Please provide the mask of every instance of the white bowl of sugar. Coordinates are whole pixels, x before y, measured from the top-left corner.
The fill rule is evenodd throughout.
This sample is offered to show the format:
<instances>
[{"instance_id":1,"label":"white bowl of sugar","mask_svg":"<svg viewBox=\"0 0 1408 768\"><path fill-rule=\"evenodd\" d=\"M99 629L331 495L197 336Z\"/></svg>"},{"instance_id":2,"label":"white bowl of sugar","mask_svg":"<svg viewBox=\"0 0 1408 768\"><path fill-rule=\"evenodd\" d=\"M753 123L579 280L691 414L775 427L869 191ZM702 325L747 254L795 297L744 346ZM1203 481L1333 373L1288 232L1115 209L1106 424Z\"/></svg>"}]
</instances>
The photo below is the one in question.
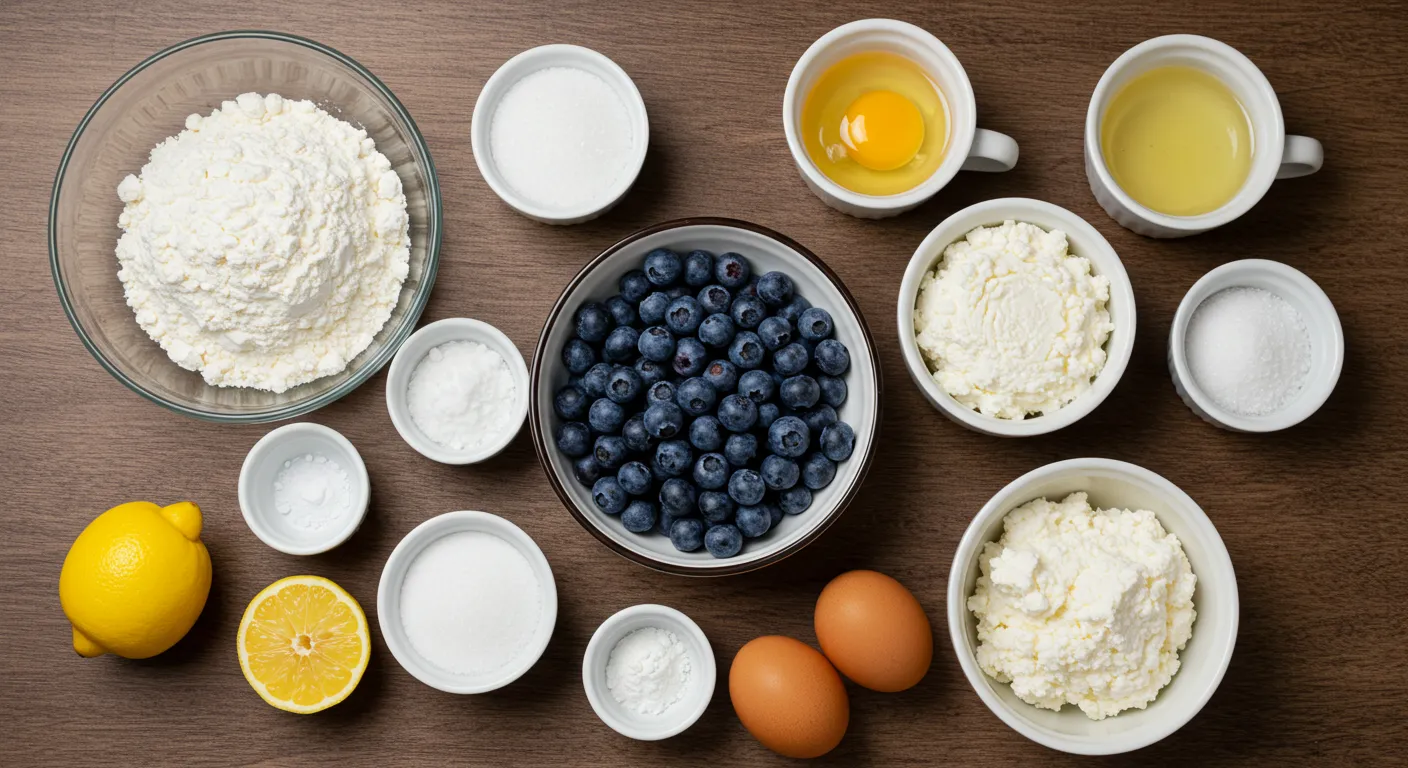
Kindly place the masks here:
<instances>
[{"instance_id":1,"label":"white bowl of sugar","mask_svg":"<svg viewBox=\"0 0 1408 768\"><path fill-rule=\"evenodd\" d=\"M241 468L238 481L238 498L242 514L250 530L268 546L286 554L309 555L328 551L345 541L361 526L369 501L369 475L357 449L337 431L319 424L306 422L286 425L268 432L251 448Z\"/></svg>"},{"instance_id":2,"label":"white bowl of sugar","mask_svg":"<svg viewBox=\"0 0 1408 768\"><path fill-rule=\"evenodd\" d=\"M397 662L411 675L433 688L456 694L478 694L504 687L520 677L540 659L554 631L557 613L557 595L552 571L540 548L522 529L502 517L478 511L457 511L430 518L408 533L392 552L382 572L377 595L377 616L381 633Z\"/></svg>"},{"instance_id":3,"label":"white bowl of sugar","mask_svg":"<svg viewBox=\"0 0 1408 768\"><path fill-rule=\"evenodd\" d=\"M508 60L487 80L474 105L470 139L476 163L487 184L504 202L524 216L543 223L561 225L584 222L605 213L627 193L641 170L648 147L649 127L644 101L628 74L602 53L576 45L555 44L529 49Z\"/></svg>"},{"instance_id":4,"label":"white bowl of sugar","mask_svg":"<svg viewBox=\"0 0 1408 768\"><path fill-rule=\"evenodd\" d=\"M1213 426L1239 432L1272 432L1296 425L1316 412L1332 393L1343 366L1344 338L1337 312L1323 290L1304 273L1276 261L1250 259L1227 263L1207 273L1192 286L1179 305L1170 330L1169 366L1175 389L1188 407Z\"/></svg>"}]
</instances>

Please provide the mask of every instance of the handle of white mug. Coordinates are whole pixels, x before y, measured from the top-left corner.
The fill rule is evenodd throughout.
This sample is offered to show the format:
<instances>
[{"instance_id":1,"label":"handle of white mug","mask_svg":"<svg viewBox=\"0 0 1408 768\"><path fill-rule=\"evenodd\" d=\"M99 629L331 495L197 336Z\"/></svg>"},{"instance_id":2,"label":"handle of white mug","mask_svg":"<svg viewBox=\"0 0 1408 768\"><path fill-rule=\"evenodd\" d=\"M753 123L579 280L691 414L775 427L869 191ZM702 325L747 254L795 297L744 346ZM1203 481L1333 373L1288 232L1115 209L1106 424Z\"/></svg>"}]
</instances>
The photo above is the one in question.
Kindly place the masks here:
<instances>
[{"instance_id":1,"label":"handle of white mug","mask_svg":"<svg viewBox=\"0 0 1408 768\"><path fill-rule=\"evenodd\" d=\"M1314 138L1297 135L1287 135L1285 139L1282 160L1276 176L1277 179L1297 178L1316 173L1323 166L1323 148L1320 142Z\"/></svg>"},{"instance_id":2,"label":"handle of white mug","mask_svg":"<svg viewBox=\"0 0 1408 768\"><path fill-rule=\"evenodd\" d=\"M968 156L961 167L961 170L985 172L1003 172L1011 170L1016 165L1019 154L1018 145L1011 137L997 132L979 128L975 132Z\"/></svg>"}]
</instances>

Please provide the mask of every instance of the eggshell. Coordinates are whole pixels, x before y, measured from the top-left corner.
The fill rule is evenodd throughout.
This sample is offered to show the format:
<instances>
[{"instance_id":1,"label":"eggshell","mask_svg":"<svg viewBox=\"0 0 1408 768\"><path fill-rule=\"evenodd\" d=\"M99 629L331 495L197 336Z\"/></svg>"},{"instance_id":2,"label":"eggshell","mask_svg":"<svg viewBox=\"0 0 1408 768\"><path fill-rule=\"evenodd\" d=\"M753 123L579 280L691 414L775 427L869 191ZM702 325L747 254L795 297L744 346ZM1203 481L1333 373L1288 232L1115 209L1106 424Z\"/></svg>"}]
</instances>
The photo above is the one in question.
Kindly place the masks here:
<instances>
[{"instance_id":1,"label":"eggshell","mask_svg":"<svg viewBox=\"0 0 1408 768\"><path fill-rule=\"evenodd\" d=\"M785 636L765 636L754 639L742 647L733 660L729 675L729 692L734 709L745 728L764 746L787 757L808 758L824 755L840 743L848 726L849 704L843 680L822 654L800 641Z\"/></svg>"},{"instance_id":2,"label":"eggshell","mask_svg":"<svg viewBox=\"0 0 1408 768\"><path fill-rule=\"evenodd\" d=\"M925 676L931 664L933 652L932 629L924 610L912 593L891 577L871 570L856 570L839 575L824 588L817 602L814 621L816 635L823 652L841 673L857 684L876 691L895 692L913 687Z\"/></svg>"}]
</instances>

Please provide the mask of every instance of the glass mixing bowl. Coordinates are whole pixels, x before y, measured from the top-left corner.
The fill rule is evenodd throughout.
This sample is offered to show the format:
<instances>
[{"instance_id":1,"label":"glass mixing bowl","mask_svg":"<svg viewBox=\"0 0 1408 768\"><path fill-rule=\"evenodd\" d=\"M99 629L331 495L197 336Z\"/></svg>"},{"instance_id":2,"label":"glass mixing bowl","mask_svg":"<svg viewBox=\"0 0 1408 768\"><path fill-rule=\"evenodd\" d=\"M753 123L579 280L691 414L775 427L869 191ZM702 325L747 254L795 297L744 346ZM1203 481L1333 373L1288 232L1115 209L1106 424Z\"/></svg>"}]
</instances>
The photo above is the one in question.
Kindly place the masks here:
<instances>
[{"instance_id":1,"label":"glass mixing bowl","mask_svg":"<svg viewBox=\"0 0 1408 768\"><path fill-rule=\"evenodd\" d=\"M49 246L52 271L61 302L80 339L104 368L133 391L174 411L194 417L219 422L265 422L308 413L349 393L383 367L414 327L428 299L436 274L442 227L440 192L430 153L412 118L392 93L368 70L340 52L309 40L274 32L240 31L198 37L159 52L126 73L97 100L76 129L57 172L50 209ZM180 132L189 113L207 114L226 100L250 91L312 101L336 117L365 129L401 178L408 204L411 244L409 273L389 320L367 348L341 372L282 392L208 386L198 373L179 368L138 325L117 276L115 248L120 232L117 223L123 205L115 192L122 177L140 171L155 144Z\"/></svg>"}]
</instances>

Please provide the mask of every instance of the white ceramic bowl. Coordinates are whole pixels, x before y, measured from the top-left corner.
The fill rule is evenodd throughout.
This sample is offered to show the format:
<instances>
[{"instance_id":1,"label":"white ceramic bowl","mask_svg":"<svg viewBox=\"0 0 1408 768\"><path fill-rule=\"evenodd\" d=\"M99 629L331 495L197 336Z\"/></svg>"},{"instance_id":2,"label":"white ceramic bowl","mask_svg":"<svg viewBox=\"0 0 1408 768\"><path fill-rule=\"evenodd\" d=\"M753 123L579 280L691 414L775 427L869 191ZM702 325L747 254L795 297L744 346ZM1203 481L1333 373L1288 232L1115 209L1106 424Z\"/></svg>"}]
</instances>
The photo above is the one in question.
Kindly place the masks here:
<instances>
[{"instance_id":1,"label":"white ceramic bowl","mask_svg":"<svg viewBox=\"0 0 1408 768\"><path fill-rule=\"evenodd\" d=\"M455 694L476 694L491 691L508 685L528 671L541 657L553 633L557 615L557 595L553 573L547 559L531 537L510 521L493 514L476 511L457 511L443 514L423 522L404 537L390 555L382 572L377 593L377 619L383 637L397 662L414 677L433 688ZM480 532L495 535L512 545L525 557L536 574L542 590L542 610L535 634L515 663L489 674L476 676L451 673L437 667L420 655L411 644L400 618L400 601L402 584L413 561L430 544L443 536L460 532Z\"/></svg>"},{"instance_id":2,"label":"white ceramic bowl","mask_svg":"<svg viewBox=\"0 0 1408 768\"><path fill-rule=\"evenodd\" d=\"M778 561L802 549L825 532L857 494L872 459L880 422L881 375L874 344L856 303L837 276L804 247L778 233L750 223L731 219L699 218L667 222L634 233L597 256L569 284L549 314L534 357L530 421L536 447L553 488L579 523L618 555L658 570L691 576L721 576L751 571ZM811 507L799 515L787 516L763 537L745 540L742 552L733 558L716 559L706 551L680 552L663 535L632 533L624 529L618 516L605 515L591 500L591 490L576 481L570 459L557 450L554 437L561 422L553 407L554 394L568 382L569 374L561 358L561 350L573 334L573 315L584 302L605 300L618 293L618 281L625 272L640 268L646 254L657 248L669 248L684 253L699 248L718 254L732 251L744 255L756 274L782 269L794 280L797 293L832 314L836 338L848 348L852 365L845 375L850 397L837 409L839 419L851 425L857 438L852 456L839 464L833 483L815 493Z\"/></svg>"},{"instance_id":3,"label":"white ceramic bowl","mask_svg":"<svg viewBox=\"0 0 1408 768\"><path fill-rule=\"evenodd\" d=\"M496 328L484 322L467 318L449 318L429 324L418 330L403 343L393 359L387 378L386 401L393 425L404 440L419 453L437 462L458 465L477 463L496 455L509 445L520 430L527 414L529 398L529 377L525 361L512 340ZM496 440L474 449L458 451L439 444L428 438L411 417L407 397L409 383L416 366L435 346L454 341L473 341L483 344L503 357L513 378L516 389L510 428Z\"/></svg>"},{"instance_id":4,"label":"white ceramic bowl","mask_svg":"<svg viewBox=\"0 0 1408 768\"><path fill-rule=\"evenodd\" d=\"M947 598L950 639L967 679L990 710L1020 734L1055 750L1086 755L1115 754L1139 749L1168 736L1194 717L1214 693L1230 662L1238 631L1239 601L1235 574L1226 548L1209 518L1188 495L1164 478L1140 466L1108 459L1084 458L1053 463L1027 473L1004 487L979 511L960 541L949 575ZM1100 721L1091 721L1078 707L1066 706L1059 711L1040 709L1019 699L1008 685L986 675L977 664L977 623L966 602L976 588L982 546L1001 537L1004 518L1009 511L1036 498L1059 499L1074 491L1087 491L1092 507L1152 510L1166 530L1178 537L1197 579L1194 603L1197 614L1191 639L1180 655L1181 669L1145 710L1132 709Z\"/></svg>"},{"instance_id":5,"label":"white ceramic bowl","mask_svg":"<svg viewBox=\"0 0 1408 768\"><path fill-rule=\"evenodd\" d=\"M712 697L716 682L716 664L710 642L696 623L679 611L663 605L643 604L621 610L603 622L593 635L584 654L582 672L584 689L594 711L612 729L633 739L650 741L668 738L683 732L696 722L706 709ZM625 708L608 689L606 671L611 652L620 641L634 631L651 627L663 629L673 633L685 646L691 661L691 683L683 697L660 715L640 715Z\"/></svg>"},{"instance_id":6,"label":"white ceramic bowl","mask_svg":"<svg viewBox=\"0 0 1408 768\"><path fill-rule=\"evenodd\" d=\"M897 311L898 333L902 354L911 377L930 403L951 419L975 431L998 436L1018 437L1044 434L1069 426L1093 411L1115 388L1131 357L1137 322L1132 285L1118 255L1103 236L1091 225L1072 212L1050 203L1026 198L1001 198L980 203L958 211L939 224L922 242L907 265L899 291ZM991 417L959 403L937 383L918 346L914 330L914 312L922 278L941 260L944 250L976 227L1000 224L1008 220L1028 222L1047 230L1059 229L1067 234L1070 253L1090 260L1093 274L1106 276L1110 282L1110 298L1106 305L1115 327L1106 343L1107 361L1089 389L1056 412L1019 420Z\"/></svg>"},{"instance_id":7,"label":"white ceramic bowl","mask_svg":"<svg viewBox=\"0 0 1408 768\"><path fill-rule=\"evenodd\" d=\"M475 162L486 182L499 198L524 216L546 224L561 225L581 223L597 217L609 210L623 198L635 181L644 162L649 142L649 122L644 102L633 81L619 65L599 52L576 45L550 44L523 51L500 66L485 84L476 101L472 115L471 142ZM601 78L618 94L628 110L634 136L634 155L628 162L626 171L606 196L579 209L553 208L534 202L518 192L504 179L494 162L490 139L494 113L503 97L518 81L527 75L549 67L569 67L584 70Z\"/></svg>"},{"instance_id":8,"label":"white ceramic bowl","mask_svg":"<svg viewBox=\"0 0 1408 768\"><path fill-rule=\"evenodd\" d=\"M242 514L248 526L260 540L278 551L295 555L309 555L328 551L348 539L361 525L367 509L370 489L368 473L357 449L337 431L319 424L305 422L282 426L267 433L252 447L242 465L238 480L238 497ZM293 525L290 517L277 512L274 501L274 483L285 462L308 454L322 455L337 463L348 476L352 497L346 516L321 528L306 530Z\"/></svg>"},{"instance_id":9,"label":"white ceramic bowl","mask_svg":"<svg viewBox=\"0 0 1408 768\"><path fill-rule=\"evenodd\" d=\"M1169 368L1176 391L1187 406L1208 423L1231 431L1250 432L1271 432L1294 426L1315 413L1328 398L1336 385L1343 365L1344 347L1343 330L1335 308L1321 288L1305 274L1285 264L1269 260L1249 259L1225 264L1207 273L1192 286L1180 303L1171 326L1169 345ZM1200 305L1214 294L1232 287L1261 288L1281 297L1297 310L1305 322L1311 340L1311 366L1306 382L1300 393L1282 410L1260 416L1241 416L1219 406L1200 388L1189 367L1186 355L1186 336L1189 322Z\"/></svg>"}]
</instances>

